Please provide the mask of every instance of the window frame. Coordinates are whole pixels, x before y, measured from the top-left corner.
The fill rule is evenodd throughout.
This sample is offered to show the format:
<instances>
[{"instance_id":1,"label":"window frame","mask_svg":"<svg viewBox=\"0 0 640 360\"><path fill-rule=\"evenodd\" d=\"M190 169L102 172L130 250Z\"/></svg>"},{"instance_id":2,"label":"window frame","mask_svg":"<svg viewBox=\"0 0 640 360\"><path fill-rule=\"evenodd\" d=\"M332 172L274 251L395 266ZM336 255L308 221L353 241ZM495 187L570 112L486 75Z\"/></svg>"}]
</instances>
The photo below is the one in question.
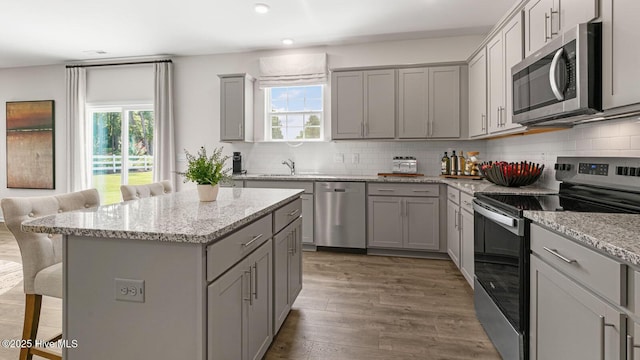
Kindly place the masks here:
<instances>
[{"instance_id":1,"label":"window frame","mask_svg":"<svg viewBox=\"0 0 640 360\"><path fill-rule=\"evenodd\" d=\"M88 123L87 130L87 149L89 156L89 166L87 170L93 173L93 149L92 142L94 138L93 127L93 114L97 112L117 112L121 113L121 119L128 119L127 114L132 111L147 111L154 112L154 103L120 103L98 104L91 104L87 103L85 107L85 118ZM120 177L121 185L128 185L129 169L129 126L127 122L127 126L121 127L122 131L121 136L122 143L121 154L127 154L127 156L122 155L122 159ZM152 177L156 170L156 165L154 161L151 168L152 170ZM94 186L93 181L93 176L90 176L91 182L90 186ZM155 122L155 112L154 114L154 124Z\"/></svg>"},{"instance_id":2,"label":"window frame","mask_svg":"<svg viewBox=\"0 0 640 360\"><path fill-rule=\"evenodd\" d=\"M264 88L265 97L264 114L265 133L264 139L268 142L321 142L325 140L325 92L326 84L305 84L301 85L275 86ZM320 89L320 103L322 106L321 110L289 111L274 112L270 110L271 104L272 89L283 88L310 87L308 86L318 86ZM320 125L319 123L320 134L319 138L313 139L309 139L305 138L301 139L272 139L272 121L271 117L275 115L302 115L304 120L304 115L313 115L315 114L320 114ZM304 135L305 129L303 119L303 125L302 130Z\"/></svg>"}]
</instances>

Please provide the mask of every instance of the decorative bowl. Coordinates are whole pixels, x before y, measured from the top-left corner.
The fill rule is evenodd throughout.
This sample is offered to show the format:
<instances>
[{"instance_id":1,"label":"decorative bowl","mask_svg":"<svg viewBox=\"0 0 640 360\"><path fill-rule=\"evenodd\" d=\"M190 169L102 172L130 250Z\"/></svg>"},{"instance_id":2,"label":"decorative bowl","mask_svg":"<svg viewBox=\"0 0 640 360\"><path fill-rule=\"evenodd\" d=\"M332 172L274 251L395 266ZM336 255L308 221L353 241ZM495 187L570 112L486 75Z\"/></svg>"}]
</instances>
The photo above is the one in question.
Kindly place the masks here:
<instances>
[{"instance_id":1,"label":"decorative bowl","mask_svg":"<svg viewBox=\"0 0 640 360\"><path fill-rule=\"evenodd\" d=\"M512 187L526 186L535 183L539 178L544 168L544 165L536 164L527 161L507 163L502 161L494 162L483 162L478 168L483 176L492 183L503 186Z\"/></svg>"}]
</instances>

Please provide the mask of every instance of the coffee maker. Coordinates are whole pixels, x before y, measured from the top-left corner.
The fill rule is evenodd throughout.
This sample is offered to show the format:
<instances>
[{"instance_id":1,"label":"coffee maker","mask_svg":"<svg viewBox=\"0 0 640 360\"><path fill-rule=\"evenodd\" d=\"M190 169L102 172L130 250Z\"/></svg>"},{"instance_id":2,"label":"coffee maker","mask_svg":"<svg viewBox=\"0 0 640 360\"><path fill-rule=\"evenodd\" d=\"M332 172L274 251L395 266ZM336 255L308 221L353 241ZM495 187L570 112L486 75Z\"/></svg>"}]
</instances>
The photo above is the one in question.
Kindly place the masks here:
<instances>
[{"instance_id":1,"label":"coffee maker","mask_svg":"<svg viewBox=\"0 0 640 360\"><path fill-rule=\"evenodd\" d=\"M233 158L232 156L233 166L233 174L241 174L243 173L242 168L242 157L240 152L233 152Z\"/></svg>"}]
</instances>

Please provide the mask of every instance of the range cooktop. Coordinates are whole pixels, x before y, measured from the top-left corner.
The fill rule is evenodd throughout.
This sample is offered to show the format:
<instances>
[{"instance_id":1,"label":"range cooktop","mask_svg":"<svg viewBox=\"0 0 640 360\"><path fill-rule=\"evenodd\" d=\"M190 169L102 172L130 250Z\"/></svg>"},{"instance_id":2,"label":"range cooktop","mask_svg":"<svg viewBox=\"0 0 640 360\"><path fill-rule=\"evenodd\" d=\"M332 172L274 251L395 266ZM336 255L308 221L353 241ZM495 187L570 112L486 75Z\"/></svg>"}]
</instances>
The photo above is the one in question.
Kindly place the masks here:
<instances>
[{"instance_id":1,"label":"range cooktop","mask_svg":"<svg viewBox=\"0 0 640 360\"><path fill-rule=\"evenodd\" d=\"M561 211L584 212L617 213L640 213L638 209L635 210L610 204L605 204L578 198L564 196L560 194L550 195L512 195L490 194L478 194L479 198L494 200L489 202L495 205L503 208L505 206L516 212L520 213L525 210L534 211ZM494 201L500 203L496 205Z\"/></svg>"}]
</instances>

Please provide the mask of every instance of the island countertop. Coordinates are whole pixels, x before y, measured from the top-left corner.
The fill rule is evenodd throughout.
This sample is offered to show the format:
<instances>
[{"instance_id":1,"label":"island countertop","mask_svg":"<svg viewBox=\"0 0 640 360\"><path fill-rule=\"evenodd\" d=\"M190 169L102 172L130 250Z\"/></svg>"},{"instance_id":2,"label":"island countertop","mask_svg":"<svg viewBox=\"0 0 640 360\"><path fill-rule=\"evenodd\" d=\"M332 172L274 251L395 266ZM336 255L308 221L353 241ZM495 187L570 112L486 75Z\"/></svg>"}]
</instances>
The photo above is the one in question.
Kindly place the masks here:
<instances>
[{"instance_id":1,"label":"island countertop","mask_svg":"<svg viewBox=\"0 0 640 360\"><path fill-rule=\"evenodd\" d=\"M303 190L283 189L221 188L216 201L210 202L200 202L196 191L192 190L102 206L95 208L47 216L24 222L22 226L23 231L32 232L107 238L121 238L143 240L206 244L218 239L299 197Z\"/></svg>"}]
</instances>

